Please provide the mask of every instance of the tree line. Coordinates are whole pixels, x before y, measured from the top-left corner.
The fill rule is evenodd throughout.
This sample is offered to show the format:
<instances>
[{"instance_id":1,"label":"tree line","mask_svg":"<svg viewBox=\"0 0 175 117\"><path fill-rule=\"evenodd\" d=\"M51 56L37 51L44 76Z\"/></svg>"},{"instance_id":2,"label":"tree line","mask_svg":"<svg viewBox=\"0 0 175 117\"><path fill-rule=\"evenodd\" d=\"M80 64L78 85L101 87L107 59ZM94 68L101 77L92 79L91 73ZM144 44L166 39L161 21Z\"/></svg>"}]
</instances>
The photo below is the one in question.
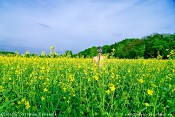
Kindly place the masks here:
<instances>
[{"instance_id":1,"label":"tree line","mask_svg":"<svg viewBox=\"0 0 175 117\"><path fill-rule=\"evenodd\" d=\"M163 34L155 33L148 36L146 36L140 39L138 38L132 38L124 39L124 40L117 43L115 43L111 45L106 45L102 46L103 54L104 55L105 55L109 58L126 58L130 59L145 58L145 59L152 58L166 59L174 57L175 51L175 34ZM97 47L94 46L78 53L77 55L80 57L88 58L92 58L93 56L97 55Z\"/></svg>"},{"instance_id":2,"label":"tree line","mask_svg":"<svg viewBox=\"0 0 175 117\"><path fill-rule=\"evenodd\" d=\"M132 59L143 58L147 59L149 58L168 59L175 59L175 34L163 34L155 33L148 36L146 36L142 38L128 38L121 41L113 44L111 45L106 45L102 46L102 54L108 58L117 58L124 59L122 58ZM92 47L84 50L80 52L77 54L73 54L71 50L66 50L64 54L60 55L55 51L55 47L51 45L50 50L50 54L46 54L44 50L40 55L34 54L30 54L27 50L25 54L19 54L18 51L14 52L8 52L0 51L0 54L6 55L30 57L44 57L51 58L49 57L55 58L59 57L76 58L91 58L97 55L97 47L95 46Z\"/></svg>"}]
</instances>

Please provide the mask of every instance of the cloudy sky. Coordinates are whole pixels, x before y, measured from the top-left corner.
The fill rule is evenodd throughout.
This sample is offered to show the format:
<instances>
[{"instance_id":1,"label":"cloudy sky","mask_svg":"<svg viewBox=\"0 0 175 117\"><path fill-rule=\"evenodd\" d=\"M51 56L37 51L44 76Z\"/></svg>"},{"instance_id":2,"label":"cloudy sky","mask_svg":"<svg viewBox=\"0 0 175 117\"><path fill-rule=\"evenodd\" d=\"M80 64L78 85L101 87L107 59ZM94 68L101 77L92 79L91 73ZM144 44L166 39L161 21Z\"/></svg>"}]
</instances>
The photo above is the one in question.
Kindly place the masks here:
<instances>
[{"instance_id":1,"label":"cloudy sky","mask_svg":"<svg viewBox=\"0 0 175 117\"><path fill-rule=\"evenodd\" d=\"M50 46L55 46L56 50L61 53L67 50L71 50L76 53L90 47L95 46L100 46L108 44L112 44L120 41L126 38L140 38L147 35L154 33L175 33L175 0L0 0L0 49L9 49L16 51L15 49L19 49L23 48L23 50L27 48L29 51L38 53L43 50L48 51Z\"/></svg>"}]
</instances>

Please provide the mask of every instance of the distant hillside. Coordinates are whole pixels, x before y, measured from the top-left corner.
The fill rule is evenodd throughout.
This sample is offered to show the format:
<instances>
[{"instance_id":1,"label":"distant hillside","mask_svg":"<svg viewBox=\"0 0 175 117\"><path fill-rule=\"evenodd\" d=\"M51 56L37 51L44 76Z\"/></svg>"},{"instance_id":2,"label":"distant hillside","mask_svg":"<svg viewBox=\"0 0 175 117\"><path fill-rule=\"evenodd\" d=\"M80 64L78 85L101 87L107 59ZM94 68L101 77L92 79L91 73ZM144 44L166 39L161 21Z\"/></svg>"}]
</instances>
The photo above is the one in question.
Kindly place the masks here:
<instances>
[{"instance_id":1,"label":"distant hillside","mask_svg":"<svg viewBox=\"0 0 175 117\"><path fill-rule=\"evenodd\" d=\"M18 51L20 55L21 54L25 54L26 51L28 51L32 54L36 54L35 53L39 55L40 55L42 51L45 51L46 54L49 54L50 50L49 46L48 48L34 48L30 47L20 46L6 45L0 44L0 51L2 51L6 52L4 51L9 52L14 52ZM65 53L62 51L58 51L60 50L56 51L60 54Z\"/></svg>"},{"instance_id":2,"label":"distant hillside","mask_svg":"<svg viewBox=\"0 0 175 117\"><path fill-rule=\"evenodd\" d=\"M141 58L160 58L167 59L170 54L175 60L175 34L160 34L156 33L148 36L146 36L140 39L138 38L131 38L125 39L122 41L115 43L111 45L106 45L102 46L103 55L105 55L109 58L126 58L130 59ZM78 53L73 55L71 50L67 50L64 54L60 55L55 54L54 57L73 57L88 58L92 58L92 57L97 55L97 47L93 46L93 47L86 49ZM41 50L38 54L37 52L38 55L34 54L31 54L30 50L32 50L36 52L36 50L38 51L40 50L28 48L24 48L9 46L4 46L0 45L0 54L6 55L9 54L15 54L14 51L19 50L19 54L23 49L23 51L29 50L30 54L30 55L27 56L34 56L32 55L39 56L42 51ZM46 54L49 52L45 53L47 57L49 57L51 56ZM26 52L23 52L23 53L24 54Z\"/></svg>"},{"instance_id":3,"label":"distant hillside","mask_svg":"<svg viewBox=\"0 0 175 117\"><path fill-rule=\"evenodd\" d=\"M3 55L12 54L16 54L14 52L2 51L0 51L0 56L1 54Z\"/></svg>"},{"instance_id":4,"label":"distant hillside","mask_svg":"<svg viewBox=\"0 0 175 117\"><path fill-rule=\"evenodd\" d=\"M160 34L156 33L148 36L146 36L140 39L138 38L124 39L124 40L117 43L115 43L111 45L106 45L102 46L103 54L107 55L108 57L123 58L127 58L131 59L136 58L156 58L159 54L162 58L166 59L169 52L171 50L175 49L175 34ZM90 58L97 55L97 47L93 46L93 47L86 49L85 50L78 53L77 56L86 58Z\"/></svg>"}]
</instances>

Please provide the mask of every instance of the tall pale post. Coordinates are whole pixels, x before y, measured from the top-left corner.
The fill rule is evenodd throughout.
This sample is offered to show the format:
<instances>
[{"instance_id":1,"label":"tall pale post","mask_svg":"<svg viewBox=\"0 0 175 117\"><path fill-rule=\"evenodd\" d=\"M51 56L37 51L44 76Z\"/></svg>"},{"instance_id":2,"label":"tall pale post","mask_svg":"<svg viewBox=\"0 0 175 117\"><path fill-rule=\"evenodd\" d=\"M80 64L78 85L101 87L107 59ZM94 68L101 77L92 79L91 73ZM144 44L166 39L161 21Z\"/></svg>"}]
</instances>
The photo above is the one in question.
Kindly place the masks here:
<instances>
[{"instance_id":1,"label":"tall pale post","mask_svg":"<svg viewBox=\"0 0 175 117\"><path fill-rule=\"evenodd\" d=\"M100 45L97 50L98 54L98 65L100 65L100 63L102 52L102 47Z\"/></svg>"}]
</instances>

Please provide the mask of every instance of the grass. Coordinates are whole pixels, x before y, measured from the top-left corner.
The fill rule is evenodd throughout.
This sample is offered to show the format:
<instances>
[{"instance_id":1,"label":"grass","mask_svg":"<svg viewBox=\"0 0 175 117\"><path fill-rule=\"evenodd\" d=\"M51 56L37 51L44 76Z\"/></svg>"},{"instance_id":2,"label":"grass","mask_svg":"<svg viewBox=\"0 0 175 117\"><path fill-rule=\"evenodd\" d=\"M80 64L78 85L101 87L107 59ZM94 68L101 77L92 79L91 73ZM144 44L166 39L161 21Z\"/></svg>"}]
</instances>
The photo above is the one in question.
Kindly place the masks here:
<instances>
[{"instance_id":1,"label":"grass","mask_svg":"<svg viewBox=\"0 0 175 117\"><path fill-rule=\"evenodd\" d=\"M93 63L91 59L56 58L34 58L12 57L0 56L0 116L8 114L22 116L58 116L62 117L69 116L105 116L142 116L171 116L175 115L175 61L171 60L149 60L139 59L135 60L127 59L110 59L106 61L103 67L99 68Z\"/></svg>"}]
</instances>

